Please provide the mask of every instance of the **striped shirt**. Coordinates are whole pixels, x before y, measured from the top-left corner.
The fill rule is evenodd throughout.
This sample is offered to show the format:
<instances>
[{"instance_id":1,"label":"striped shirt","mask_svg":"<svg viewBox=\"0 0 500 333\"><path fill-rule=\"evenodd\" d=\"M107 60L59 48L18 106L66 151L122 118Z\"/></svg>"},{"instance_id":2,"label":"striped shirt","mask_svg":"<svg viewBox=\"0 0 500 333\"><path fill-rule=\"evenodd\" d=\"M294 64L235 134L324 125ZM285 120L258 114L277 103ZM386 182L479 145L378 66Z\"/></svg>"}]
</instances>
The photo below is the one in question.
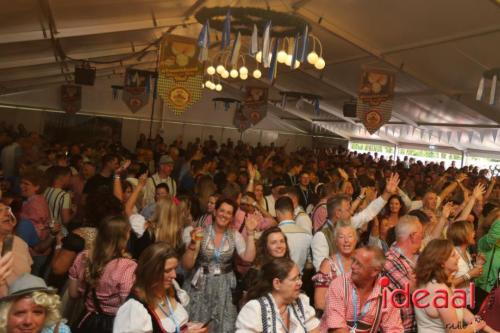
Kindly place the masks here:
<instances>
[{"instance_id":1,"label":"striped shirt","mask_svg":"<svg viewBox=\"0 0 500 333\"><path fill-rule=\"evenodd\" d=\"M45 191L43 195L46 200L48 204L49 208L50 217L59 223L63 225L62 214L63 209L71 209L71 197L69 193L60 188L48 187Z\"/></svg>"}]
</instances>

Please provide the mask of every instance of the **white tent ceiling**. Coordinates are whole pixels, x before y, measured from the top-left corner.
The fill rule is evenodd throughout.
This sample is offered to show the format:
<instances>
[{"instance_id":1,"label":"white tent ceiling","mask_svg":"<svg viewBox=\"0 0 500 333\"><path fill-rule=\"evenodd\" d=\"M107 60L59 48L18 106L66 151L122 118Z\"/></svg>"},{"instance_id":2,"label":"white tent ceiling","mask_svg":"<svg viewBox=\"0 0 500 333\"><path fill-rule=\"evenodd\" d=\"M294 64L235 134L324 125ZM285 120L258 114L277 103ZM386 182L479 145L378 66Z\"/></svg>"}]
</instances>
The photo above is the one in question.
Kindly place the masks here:
<instances>
[{"instance_id":1,"label":"white tent ceiling","mask_svg":"<svg viewBox=\"0 0 500 333\"><path fill-rule=\"evenodd\" d=\"M283 121L312 132L322 128L348 139L382 140L394 144L412 143L453 147L462 150L467 149L495 151L499 148L500 99L494 106L475 100L476 87L483 72L500 65L500 2L496 0L439 0L433 1L401 0L252 0L220 1L212 0L86 0L15 0L0 9L0 96L28 91L41 86L59 84L72 77L74 62L57 57L59 46L70 58L96 60L104 63L96 65L98 78L122 74L126 66L138 64L137 67L153 68L155 61L154 49L139 60L135 56L116 64L104 62L125 57L144 47L167 32L196 38L201 27L192 15L202 7L227 6L268 6L277 11L294 12L311 23L313 33L322 41L327 67L322 73L306 65L294 71L280 66L277 79L271 90L271 99L279 100L279 91L302 91L322 95L321 113L315 116L310 105L298 110L294 104L275 114L281 115ZM372 66L396 70L396 97L391 122L371 137L355 119L342 117L342 104L356 95L361 69ZM49 28L55 27L54 44Z\"/></svg>"}]
</instances>

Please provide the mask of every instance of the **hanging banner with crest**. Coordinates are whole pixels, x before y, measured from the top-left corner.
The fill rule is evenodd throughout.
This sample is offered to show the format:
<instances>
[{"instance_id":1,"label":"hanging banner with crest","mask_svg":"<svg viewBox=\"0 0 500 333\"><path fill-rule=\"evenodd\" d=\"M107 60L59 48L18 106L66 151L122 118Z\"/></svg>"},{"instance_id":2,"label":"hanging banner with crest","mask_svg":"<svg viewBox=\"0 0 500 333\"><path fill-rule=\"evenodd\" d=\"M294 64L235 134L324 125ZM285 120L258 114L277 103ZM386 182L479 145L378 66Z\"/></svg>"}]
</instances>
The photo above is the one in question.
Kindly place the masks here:
<instances>
[{"instance_id":1,"label":"hanging banner with crest","mask_svg":"<svg viewBox=\"0 0 500 333\"><path fill-rule=\"evenodd\" d=\"M254 126L267 116L268 92L268 88L262 87L250 87L246 86L246 96L242 108L243 115L248 119L253 126Z\"/></svg>"},{"instance_id":2,"label":"hanging banner with crest","mask_svg":"<svg viewBox=\"0 0 500 333\"><path fill-rule=\"evenodd\" d=\"M177 115L181 114L189 107L199 101L202 95L203 72L202 67L198 60L198 49L196 44L196 40L178 36L170 36L165 39L161 45L159 73L158 74L158 94L172 111Z\"/></svg>"},{"instance_id":3,"label":"hanging banner with crest","mask_svg":"<svg viewBox=\"0 0 500 333\"><path fill-rule=\"evenodd\" d=\"M82 91L81 86L67 84L61 86L61 106L64 111L69 114L74 114L80 110L82 105Z\"/></svg>"},{"instance_id":4,"label":"hanging banner with crest","mask_svg":"<svg viewBox=\"0 0 500 333\"><path fill-rule=\"evenodd\" d=\"M370 134L374 134L380 127L389 122L391 117L394 92L395 77L393 72L375 69L371 69L363 71L357 102L357 107L356 114Z\"/></svg>"},{"instance_id":5,"label":"hanging banner with crest","mask_svg":"<svg viewBox=\"0 0 500 333\"><path fill-rule=\"evenodd\" d=\"M124 86L123 88L122 99L132 112L135 113L145 105L147 104L149 99L150 83L151 72L134 69L127 69L125 75Z\"/></svg>"},{"instance_id":6,"label":"hanging banner with crest","mask_svg":"<svg viewBox=\"0 0 500 333\"><path fill-rule=\"evenodd\" d=\"M236 108L234 115L233 122L234 126L237 128L239 132L242 132L246 130L252 126L252 124L249 117L246 116L243 111L243 107L241 104L240 106Z\"/></svg>"}]
</instances>

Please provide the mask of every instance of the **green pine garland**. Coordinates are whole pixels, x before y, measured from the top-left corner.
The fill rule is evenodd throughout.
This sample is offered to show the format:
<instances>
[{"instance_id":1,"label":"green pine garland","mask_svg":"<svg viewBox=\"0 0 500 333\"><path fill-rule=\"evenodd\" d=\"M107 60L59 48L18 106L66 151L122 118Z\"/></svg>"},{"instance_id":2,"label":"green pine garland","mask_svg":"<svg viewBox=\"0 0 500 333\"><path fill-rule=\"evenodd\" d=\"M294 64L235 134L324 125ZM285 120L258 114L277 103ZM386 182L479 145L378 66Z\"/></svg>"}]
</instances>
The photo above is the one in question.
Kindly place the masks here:
<instances>
[{"instance_id":1,"label":"green pine garland","mask_svg":"<svg viewBox=\"0 0 500 333\"><path fill-rule=\"evenodd\" d=\"M261 36L268 21L272 21L271 28L271 36L279 38L290 37L294 37L298 34L302 33L307 22L301 18L292 14L259 8L247 7L229 7L216 7L210 8L204 7L195 14L197 21L203 24L208 20L211 28L219 31L223 31L225 17L229 9L231 14L231 29L234 33L239 31L242 35L248 36L252 36L253 26L256 23Z\"/></svg>"}]
</instances>

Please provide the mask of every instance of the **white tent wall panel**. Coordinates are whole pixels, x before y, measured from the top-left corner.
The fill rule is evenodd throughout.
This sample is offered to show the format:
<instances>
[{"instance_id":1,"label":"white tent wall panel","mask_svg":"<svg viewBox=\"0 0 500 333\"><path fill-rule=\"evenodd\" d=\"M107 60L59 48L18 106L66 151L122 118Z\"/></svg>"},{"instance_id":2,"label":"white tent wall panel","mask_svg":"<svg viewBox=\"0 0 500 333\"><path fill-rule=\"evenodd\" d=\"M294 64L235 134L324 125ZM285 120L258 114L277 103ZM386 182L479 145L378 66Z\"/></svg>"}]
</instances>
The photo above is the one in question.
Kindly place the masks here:
<instances>
[{"instance_id":1,"label":"white tent wall panel","mask_svg":"<svg viewBox=\"0 0 500 333\"><path fill-rule=\"evenodd\" d=\"M240 98L225 92L219 94L205 90L202 99L181 115L176 115L167 108L166 104L157 104L153 120L152 135L161 134L168 143L182 134L185 142L193 141L196 137L206 140L210 134L218 141L225 141L229 138L236 142L241 136L244 141L254 144L261 142L265 144L283 142L287 141L284 137L294 138L289 144L288 149L293 149L296 141L299 146L304 145L310 147L312 143L311 139L303 135L296 136L290 128L278 122L269 115L256 126L248 130L242 135L233 127L234 110L225 111L221 102L215 110L212 98L220 96ZM114 117L123 119L122 141L127 148L133 149L140 133L150 134L151 98L148 104L134 114L128 108L122 100L120 91L116 100L112 98L112 90L111 85L122 85L120 77L111 79L107 78L97 78L95 86L82 86L82 105L81 114L88 115ZM53 85L41 89L37 89L21 93L0 96L0 105L36 108L40 111L30 111L11 108L2 110L0 117L9 123L24 123L28 130L43 131L44 111L61 112L60 99L60 85ZM162 103L160 98L157 103Z\"/></svg>"}]
</instances>

